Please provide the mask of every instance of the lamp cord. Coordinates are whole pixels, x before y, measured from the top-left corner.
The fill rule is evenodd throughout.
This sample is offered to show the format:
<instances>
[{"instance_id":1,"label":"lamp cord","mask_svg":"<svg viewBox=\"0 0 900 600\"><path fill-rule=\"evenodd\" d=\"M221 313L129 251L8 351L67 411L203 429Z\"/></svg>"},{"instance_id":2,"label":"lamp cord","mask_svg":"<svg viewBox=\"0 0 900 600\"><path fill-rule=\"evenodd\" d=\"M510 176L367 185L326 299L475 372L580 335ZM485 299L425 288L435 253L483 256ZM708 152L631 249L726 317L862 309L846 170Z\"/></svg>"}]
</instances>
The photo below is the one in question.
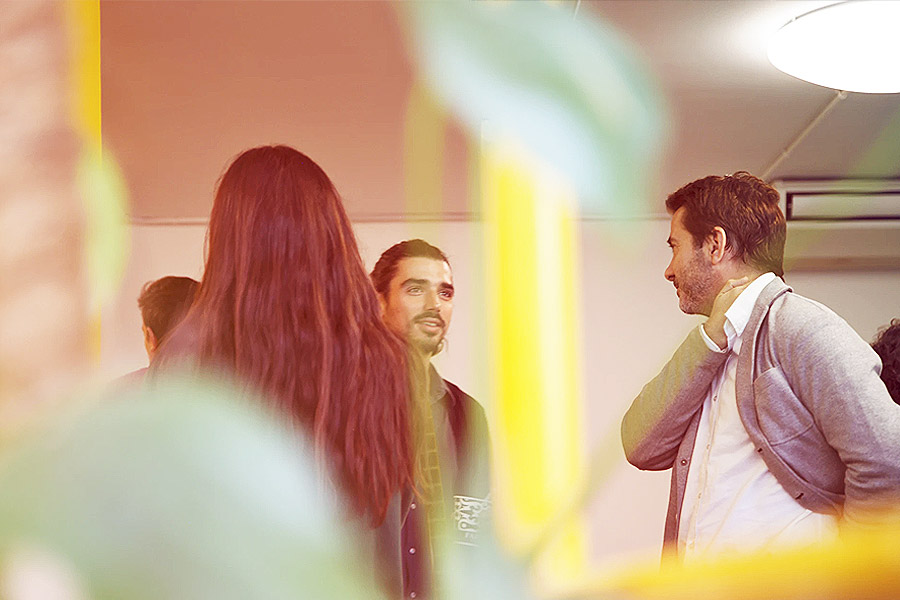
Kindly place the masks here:
<instances>
[{"instance_id":1,"label":"lamp cord","mask_svg":"<svg viewBox=\"0 0 900 600\"><path fill-rule=\"evenodd\" d=\"M768 181L770 176L777 166L785 159L789 156L796 147L812 130L837 104L848 96L848 92L841 90L836 90L835 95L814 117L806 126L779 154L760 175L761 179Z\"/></svg>"}]
</instances>

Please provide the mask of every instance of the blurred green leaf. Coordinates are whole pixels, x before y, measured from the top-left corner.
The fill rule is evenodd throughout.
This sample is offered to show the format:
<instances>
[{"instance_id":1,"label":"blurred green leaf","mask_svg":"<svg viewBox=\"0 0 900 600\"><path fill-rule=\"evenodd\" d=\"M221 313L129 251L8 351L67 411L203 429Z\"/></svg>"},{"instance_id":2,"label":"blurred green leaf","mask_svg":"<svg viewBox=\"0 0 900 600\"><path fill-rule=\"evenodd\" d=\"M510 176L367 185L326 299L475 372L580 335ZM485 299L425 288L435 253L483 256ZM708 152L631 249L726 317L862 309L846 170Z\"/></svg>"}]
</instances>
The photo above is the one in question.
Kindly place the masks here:
<instances>
[{"instance_id":1,"label":"blurred green leaf","mask_svg":"<svg viewBox=\"0 0 900 600\"><path fill-rule=\"evenodd\" d=\"M633 212L634 204L645 200L649 182L657 171L665 118L660 94L626 41L610 28L592 18L585 9L573 20L570 6L547 2L494 2L440 1L399 3L407 17L414 56L425 79L469 129L474 140L480 139L483 122L489 122L491 130L518 140L571 181L577 189L584 211L603 214Z\"/></svg>"},{"instance_id":2,"label":"blurred green leaf","mask_svg":"<svg viewBox=\"0 0 900 600\"><path fill-rule=\"evenodd\" d=\"M79 162L77 180L84 207L86 222L85 259L90 295L91 310L97 311L114 296L118 289L130 252L127 209L127 188L116 161L109 150L103 150L86 143Z\"/></svg>"},{"instance_id":3,"label":"blurred green leaf","mask_svg":"<svg viewBox=\"0 0 900 600\"><path fill-rule=\"evenodd\" d=\"M45 428L5 449L0 468L0 555L4 560L23 546L44 551L72 566L93 599L279 599L292 598L345 599L377 597L371 567L357 547L359 539L338 509L335 498L321 492L314 464L303 443L258 408L224 387L185 381L109 399L94 408L60 416Z\"/></svg>"}]
</instances>

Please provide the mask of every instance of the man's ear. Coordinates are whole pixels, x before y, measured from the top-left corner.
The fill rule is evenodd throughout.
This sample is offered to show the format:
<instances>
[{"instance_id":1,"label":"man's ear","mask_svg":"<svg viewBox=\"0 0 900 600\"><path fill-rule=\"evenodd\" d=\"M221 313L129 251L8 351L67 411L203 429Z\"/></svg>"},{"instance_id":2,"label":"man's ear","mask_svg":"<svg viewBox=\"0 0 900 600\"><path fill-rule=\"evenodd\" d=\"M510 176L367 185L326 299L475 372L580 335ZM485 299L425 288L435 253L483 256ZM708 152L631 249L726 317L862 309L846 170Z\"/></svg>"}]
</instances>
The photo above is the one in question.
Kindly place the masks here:
<instances>
[{"instance_id":1,"label":"man's ear","mask_svg":"<svg viewBox=\"0 0 900 600\"><path fill-rule=\"evenodd\" d=\"M722 227L716 226L711 233L707 236L708 250L709 256L712 264L716 265L720 263L726 258L727 252L727 235L725 231Z\"/></svg>"},{"instance_id":2,"label":"man's ear","mask_svg":"<svg viewBox=\"0 0 900 600\"><path fill-rule=\"evenodd\" d=\"M378 293L376 293L381 309L381 315L383 319L386 313L387 303L385 298L382 294Z\"/></svg>"},{"instance_id":3,"label":"man's ear","mask_svg":"<svg viewBox=\"0 0 900 600\"><path fill-rule=\"evenodd\" d=\"M152 355L156 350L158 345L158 341L156 336L152 329L143 324L142 328L144 335L145 347L149 355Z\"/></svg>"}]
</instances>

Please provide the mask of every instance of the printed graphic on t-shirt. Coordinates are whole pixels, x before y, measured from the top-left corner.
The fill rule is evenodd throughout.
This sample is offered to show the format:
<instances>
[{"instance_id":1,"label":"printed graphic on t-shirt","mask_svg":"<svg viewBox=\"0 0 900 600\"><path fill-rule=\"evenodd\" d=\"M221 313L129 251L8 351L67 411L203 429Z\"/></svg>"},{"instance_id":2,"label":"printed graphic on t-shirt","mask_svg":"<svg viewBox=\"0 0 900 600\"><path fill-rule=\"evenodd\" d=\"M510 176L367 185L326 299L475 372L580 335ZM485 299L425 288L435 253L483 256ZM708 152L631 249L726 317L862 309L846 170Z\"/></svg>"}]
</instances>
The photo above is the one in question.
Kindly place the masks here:
<instances>
[{"instance_id":1,"label":"printed graphic on t-shirt","mask_svg":"<svg viewBox=\"0 0 900 600\"><path fill-rule=\"evenodd\" d=\"M459 495L455 495L453 516L459 536L456 542L466 545L475 545L481 523L491 504L490 498L481 498Z\"/></svg>"}]
</instances>

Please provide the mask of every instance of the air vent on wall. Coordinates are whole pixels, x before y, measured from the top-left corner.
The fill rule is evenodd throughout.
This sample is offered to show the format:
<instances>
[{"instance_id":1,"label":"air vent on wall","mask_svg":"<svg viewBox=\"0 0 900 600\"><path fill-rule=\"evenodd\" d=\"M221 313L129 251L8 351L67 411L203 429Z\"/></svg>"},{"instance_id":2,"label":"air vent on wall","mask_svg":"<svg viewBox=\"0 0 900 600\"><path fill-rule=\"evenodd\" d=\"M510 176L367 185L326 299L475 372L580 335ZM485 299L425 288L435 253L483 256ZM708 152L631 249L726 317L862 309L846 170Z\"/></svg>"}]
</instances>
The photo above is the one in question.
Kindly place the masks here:
<instances>
[{"instance_id":1,"label":"air vent on wall","mask_svg":"<svg viewBox=\"0 0 900 600\"><path fill-rule=\"evenodd\" d=\"M785 252L785 270L884 269L900 269L900 180L784 180L773 182L781 197L781 207L788 221L788 231Z\"/></svg>"}]
</instances>

